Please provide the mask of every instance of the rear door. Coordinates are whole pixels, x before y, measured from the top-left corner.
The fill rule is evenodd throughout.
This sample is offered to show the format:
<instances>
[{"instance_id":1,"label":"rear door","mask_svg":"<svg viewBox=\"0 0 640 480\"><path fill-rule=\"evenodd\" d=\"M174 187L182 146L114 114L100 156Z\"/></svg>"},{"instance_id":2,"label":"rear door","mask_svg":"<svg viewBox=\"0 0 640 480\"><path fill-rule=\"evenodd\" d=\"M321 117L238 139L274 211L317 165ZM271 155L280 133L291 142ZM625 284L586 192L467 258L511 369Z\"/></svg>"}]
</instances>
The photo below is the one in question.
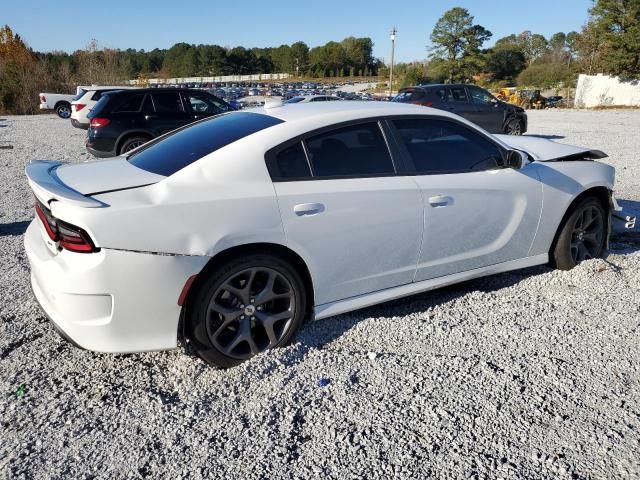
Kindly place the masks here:
<instances>
[{"instance_id":1,"label":"rear door","mask_svg":"<svg viewBox=\"0 0 640 480\"><path fill-rule=\"evenodd\" d=\"M151 93L154 109L154 113L148 113L143 116L148 128L156 133L156 135L161 135L189 123L193 121L192 115L185 105L179 91L160 91Z\"/></svg>"},{"instance_id":2,"label":"rear door","mask_svg":"<svg viewBox=\"0 0 640 480\"><path fill-rule=\"evenodd\" d=\"M542 186L533 167L529 164L518 170L500 167L504 151L488 137L460 123L442 118L397 118L390 122L395 128L395 135L416 172L415 179L421 191L424 204L424 237L415 280L419 281L470 270L526 257L536 233L542 205Z\"/></svg>"},{"instance_id":3,"label":"rear door","mask_svg":"<svg viewBox=\"0 0 640 480\"><path fill-rule=\"evenodd\" d=\"M423 208L420 193L412 177L398 175L380 124L375 119L363 122L324 130L294 141L268 153L267 161L277 194L287 241L293 249L301 253L308 265L314 280L315 302L319 305L412 282L414 275L423 228Z\"/></svg>"},{"instance_id":4,"label":"rear door","mask_svg":"<svg viewBox=\"0 0 640 480\"><path fill-rule=\"evenodd\" d=\"M467 86L472 109L467 118L474 123L492 133L503 133L503 129L504 113L499 102L485 90L475 86Z\"/></svg>"}]
</instances>

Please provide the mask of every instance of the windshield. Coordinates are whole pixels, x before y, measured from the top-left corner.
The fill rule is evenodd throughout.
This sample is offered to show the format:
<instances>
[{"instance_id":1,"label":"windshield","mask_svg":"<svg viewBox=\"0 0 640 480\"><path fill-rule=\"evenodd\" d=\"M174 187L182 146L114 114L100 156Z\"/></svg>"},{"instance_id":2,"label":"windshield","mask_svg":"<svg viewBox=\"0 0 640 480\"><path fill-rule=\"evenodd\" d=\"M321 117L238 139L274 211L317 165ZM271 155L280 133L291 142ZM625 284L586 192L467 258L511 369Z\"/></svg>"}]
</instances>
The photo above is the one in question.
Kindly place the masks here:
<instances>
[{"instance_id":1,"label":"windshield","mask_svg":"<svg viewBox=\"0 0 640 480\"><path fill-rule=\"evenodd\" d=\"M128 157L128 161L137 167L153 173L165 176L169 176L194 162L215 151L244 137L283 122L283 120L266 115L247 112L232 112L219 115L196 123L175 131L171 134L157 141L152 141L140 150Z\"/></svg>"},{"instance_id":2,"label":"windshield","mask_svg":"<svg viewBox=\"0 0 640 480\"><path fill-rule=\"evenodd\" d=\"M298 103L304 100L306 98L301 96L299 97L294 97L290 99L283 103L289 104Z\"/></svg>"}]
</instances>

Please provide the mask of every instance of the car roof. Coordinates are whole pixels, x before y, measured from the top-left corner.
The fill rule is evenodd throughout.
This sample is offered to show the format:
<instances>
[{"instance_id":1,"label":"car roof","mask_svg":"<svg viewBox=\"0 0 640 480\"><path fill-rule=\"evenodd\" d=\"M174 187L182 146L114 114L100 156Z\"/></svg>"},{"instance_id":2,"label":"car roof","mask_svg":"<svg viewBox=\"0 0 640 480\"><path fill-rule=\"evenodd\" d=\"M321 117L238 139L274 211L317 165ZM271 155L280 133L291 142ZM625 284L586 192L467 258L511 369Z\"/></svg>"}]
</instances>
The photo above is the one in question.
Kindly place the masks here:
<instances>
[{"instance_id":1,"label":"car roof","mask_svg":"<svg viewBox=\"0 0 640 480\"><path fill-rule=\"evenodd\" d=\"M457 83L455 84L427 84L411 86L400 89L402 90L422 89L424 90L432 88L455 87L460 87L473 86L477 87L477 85L471 84L467 84ZM481 88L483 87L478 87Z\"/></svg>"},{"instance_id":2,"label":"car roof","mask_svg":"<svg viewBox=\"0 0 640 480\"><path fill-rule=\"evenodd\" d=\"M304 120L314 120L319 124L324 123L328 125L339 122L366 118L399 115L429 115L460 119L455 115L445 111L428 107L405 103L391 102L349 101L347 102L315 102L284 104L280 106L268 106L247 110L254 112L272 116L288 122Z\"/></svg>"}]
</instances>

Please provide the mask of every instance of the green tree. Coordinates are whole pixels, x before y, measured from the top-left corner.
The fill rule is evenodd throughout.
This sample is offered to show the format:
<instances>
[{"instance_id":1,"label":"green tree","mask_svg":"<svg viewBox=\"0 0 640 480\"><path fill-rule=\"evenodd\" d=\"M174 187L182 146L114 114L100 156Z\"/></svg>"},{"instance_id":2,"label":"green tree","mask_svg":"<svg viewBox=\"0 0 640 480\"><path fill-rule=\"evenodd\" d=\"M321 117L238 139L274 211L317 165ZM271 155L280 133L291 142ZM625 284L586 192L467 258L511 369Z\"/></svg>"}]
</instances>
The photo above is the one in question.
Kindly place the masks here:
<instances>
[{"instance_id":1,"label":"green tree","mask_svg":"<svg viewBox=\"0 0 640 480\"><path fill-rule=\"evenodd\" d=\"M448 81L452 82L467 79L478 69L480 49L483 43L491 37L492 33L480 25L473 23L474 18L467 9L456 7L447 11L437 22L431 35L432 46L432 58L437 58L444 61L448 72Z\"/></svg>"},{"instance_id":2,"label":"green tree","mask_svg":"<svg viewBox=\"0 0 640 480\"><path fill-rule=\"evenodd\" d=\"M490 73L494 80L502 80L513 81L517 76L527 65L526 59L521 49L517 45L509 44L502 44L495 47L488 52L485 58L485 67L487 72Z\"/></svg>"},{"instance_id":3,"label":"green tree","mask_svg":"<svg viewBox=\"0 0 640 480\"><path fill-rule=\"evenodd\" d=\"M640 75L640 0L596 0L590 11L592 18L582 33L597 38L597 46L592 44L592 51L587 53L591 56L601 58L601 65L605 73L636 78Z\"/></svg>"}]
</instances>

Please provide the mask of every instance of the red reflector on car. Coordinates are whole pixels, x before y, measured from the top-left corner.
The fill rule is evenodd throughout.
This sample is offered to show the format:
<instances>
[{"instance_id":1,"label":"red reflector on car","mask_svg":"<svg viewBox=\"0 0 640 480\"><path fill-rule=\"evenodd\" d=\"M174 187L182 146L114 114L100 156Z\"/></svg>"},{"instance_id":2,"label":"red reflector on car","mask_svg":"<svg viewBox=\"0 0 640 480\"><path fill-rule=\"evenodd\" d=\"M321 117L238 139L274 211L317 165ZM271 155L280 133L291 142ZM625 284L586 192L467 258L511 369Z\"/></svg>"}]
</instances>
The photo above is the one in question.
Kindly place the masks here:
<instances>
[{"instance_id":1,"label":"red reflector on car","mask_svg":"<svg viewBox=\"0 0 640 480\"><path fill-rule=\"evenodd\" d=\"M105 126L109 124L110 120L106 118L105 118L96 117L91 119L90 123L90 127L93 128L100 128Z\"/></svg>"},{"instance_id":2,"label":"red reflector on car","mask_svg":"<svg viewBox=\"0 0 640 480\"><path fill-rule=\"evenodd\" d=\"M192 275L187 279L178 299L177 305L182 306L183 306L185 302L188 295L190 289L197 276L198 275Z\"/></svg>"},{"instance_id":3,"label":"red reflector on car","mask_svg":"<svg viewBox=\"0 0 640 480\"><path fill-rule=\"evenodd\" d=\"M72 107L76 112L78 112L82 110L86 105L87 104L73 104Z\"/></svg>"}]
</instances>

